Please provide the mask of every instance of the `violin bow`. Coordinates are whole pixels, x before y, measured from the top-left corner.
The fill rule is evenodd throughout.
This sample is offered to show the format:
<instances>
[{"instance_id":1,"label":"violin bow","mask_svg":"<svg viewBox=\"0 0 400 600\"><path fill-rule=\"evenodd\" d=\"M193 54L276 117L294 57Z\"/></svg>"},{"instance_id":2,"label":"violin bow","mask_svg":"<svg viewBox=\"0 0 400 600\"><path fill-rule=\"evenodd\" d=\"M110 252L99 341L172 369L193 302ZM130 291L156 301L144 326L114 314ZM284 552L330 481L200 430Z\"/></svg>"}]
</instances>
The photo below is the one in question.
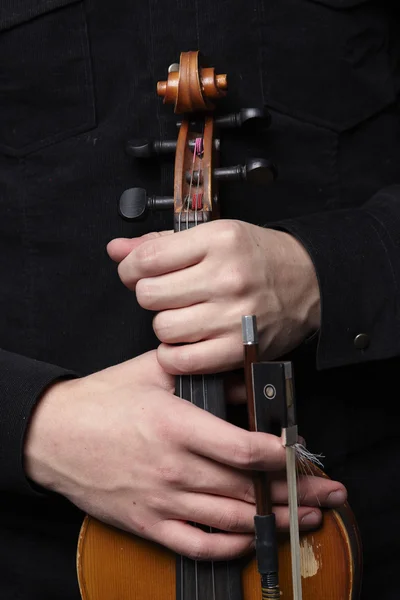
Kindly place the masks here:
<instances>
[{"instance_id":1,"label":"violin bow","mask_svg":"<svg viewBox=\"0 0 400 600\"><path fill-rule=\"evenodd\" d=\"M300 540L299 535L296 457L296 445L298 441L298 432L296 416L292 364L290 361L260 362L259 355L257 323L255 315L247 315L242 317L242 330L244 350L244 367L249 423L250 430L281 435L283 444L286 449L286 475L288 487L288 501L290 522L291 565L293 589L293 600L302 600L302 591L300 561ZM258 568L261 578L262 600L278 600L281 596L279 583L278 546L275 518L272 505L271 482L269 473L258 471L253 474L256 503L255 529L256 543L256 553Z\"/></svg>"}]
</instances>

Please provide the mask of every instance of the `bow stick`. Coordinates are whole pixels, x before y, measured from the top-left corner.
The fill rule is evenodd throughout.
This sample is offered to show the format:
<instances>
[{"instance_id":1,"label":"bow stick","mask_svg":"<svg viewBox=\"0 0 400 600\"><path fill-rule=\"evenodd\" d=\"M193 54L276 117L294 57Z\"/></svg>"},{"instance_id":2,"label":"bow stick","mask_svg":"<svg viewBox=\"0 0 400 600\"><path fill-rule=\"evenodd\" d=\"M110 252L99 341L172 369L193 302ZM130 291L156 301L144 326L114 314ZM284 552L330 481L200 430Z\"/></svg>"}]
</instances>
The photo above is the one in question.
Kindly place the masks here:
<instances>
[{"instance_id":1,"label":"bow stick","mask_svg":"<svg viewBox=\"0 0 400 600\"><path fill-rule=\"evenodd\" d=\"M286 460L290 523L290 534L293 592L293 600L302 600L302 593L300 563L300 549L296 476L296 446L298 439L292 369L292 363L288 361L280 362L260 362L259 357L257 323L254 314L242 317L242 327L244 350L244 366L249 423L250 430L281 435L286 451ZM261 576L262 600L278 600L281 595L279 584L278 547L275 518L272 508L271 481L269 474L265 472L255 472L253 476L256 502L255 531L258 569Z\"/></svg>"}]
</instances>

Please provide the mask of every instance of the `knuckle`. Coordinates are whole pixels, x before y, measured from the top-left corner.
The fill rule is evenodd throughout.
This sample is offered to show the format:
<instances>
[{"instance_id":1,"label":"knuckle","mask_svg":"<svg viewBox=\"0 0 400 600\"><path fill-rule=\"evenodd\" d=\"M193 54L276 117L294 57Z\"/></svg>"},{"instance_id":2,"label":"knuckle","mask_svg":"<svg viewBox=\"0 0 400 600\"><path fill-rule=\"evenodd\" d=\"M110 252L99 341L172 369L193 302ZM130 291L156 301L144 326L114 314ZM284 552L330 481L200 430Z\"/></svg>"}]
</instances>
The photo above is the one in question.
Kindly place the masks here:
<instances>
[{"instance_id":1,"label":"knuckle","mask_svg":"<svg viewBox=\"0 0 400 600\"><path fill-rule=\"evenodd\" d=\"M162 415L164 416L159 416L156 425L156 431L157 437L161 440L165 442L173 442L177 441L177 435L179 431L175 422L171 415Z\"/></svg>"},{"instance_id":2,"label":"knuckle","mask_svg":"<svg viewBox=\"0 0 400 600\"><path fill-rule=\"evenodd\" d=\"M219 518L218 528L223 530L235 532L241 530L242 519L240 514L236 511L232 510L225 513Z\"/></svg>"},{"instance_id":3,"label":"knuckle","mask_svg":"<svg viewBox=\"0 0 400 600\"><path fill-rule=\"evenodd\" d=\"M172 323L165 313L161 312L156 315L153 320L153 330L157 337L161 342L168 343L172 343L175 341L174 328Z\"/></svg>"},{"instance_id":4,"label":"knuckle","mask_svg":"<svg viewBox=\"0 0 400 600\"><path fill-rule=\"evenodd\" d=\"M241 295L248 291L248 280L247 273L242 269L241 265L233 264L223 272L223 283L226 290L230 295Z\"/></svg>"},{"instance_id":5,"label":"knuckle","mask_svg":"<svg viewBox=\"0 0 400 600\"><path fill-rule=\"evenodd\" d=\"M219 230L219 242L225 247L234 248L238 248L239 245L243 237L243 225L239 221L231 220L227 220L223 222L221 221L218 222Z\"/></svg>"},{"instance_id":6,"label":"knuckle","mask_svg":"<svg viewBox=\"0 0 400 600\"><path fill-rule=\"evenodd\" d=\"M126 261L122 261L117 267L118 275L122 283L127 287L132 287L132 283L128 266Z\"/></svg>"},{"instance_id":7,"label":"knuckle","mask_svg":"<svg viewBox=\"0 0 400 600\"><path fill-rule=\"evenodd\" d=\"M174 487L178 487L182 485L184 481L184 470L175 463L173 464L166 464L161 466L158 470L158 475L162 481L170 486Z\"/></svg>"},{"instance_id":8,"label":"knuckle","mask_svg":"<svg viewBox=\"0 0 400 600\"><path fill-rule=\"evenodd\" d=\"M197 538L197 539L192 540L188 548L187 555L189 559L194 560L201 560L206 561L210 559L211 555L211 550L208 544L205 539L201 539Z\"/></svg>"},{"instance_id":9,"label":"knuckle","mask_svg":"<svg viewBox=\"0 0 400 600\"><path fill-rule=\"evenodd\" d=\"M235 462L241 467L245 467L251 464L252 452L251 442L247 439L242 439L244 440L237 441L233 449L233 454Z\"/></svg>"},{"instance_id":10,"label":"knuckle","mask_svg":"<svg viewBox=\"0 0 400 600\"><path fill-rule=\"evenodd\" d=\"M167 512L168 508L168 499L165 494L153 494L147 498L147 508L153 512L157 514L163 514Z\"/></svg>"},{"instance_id":11,"label":"knuckle","mask_svg":"<svg viewBox=\"0 0 400 600\"><path fill-rule=\"evenodd\" d=\"M239 467L243 467L245 468L253 465L259 462L259 453L257 449L250 436L237 441L234 447L233 452L235 462L237 463Z\"/></svg>"},{"instance_id":12,"label":"knuckle","mask_svg":"<svg viewBox=\"0 0 400 600\"><path fill-rule=\"evenodd\" d=\"M138 515L133 511L129 516L125 525L129 530L135 533L144 534L148 528L148 524L146 520L143 515Z\"/></svg>"},{"instance_id":13,"label":"knuckle","mask_svg":"<svg viewBox=\"0 0 400 600\"><path fill-rule=\"evenodd\" d=\"M156 293L155 295L153 287L148 281L141 279L143 280L139 280L136 286L136 295L138 303L144 308L150 309L154 304L156 297Z\"/></svg>"},{"instance_id":14,"label":"knuckle","mask_svg":"<svg viewBox=\"0 0 400 600\"><path fill-rule=\"evenodd\" d=\"M176 368L183 374L189 374L195 372L197 366L195 357L190 346L182 346L182 347L176 348L174 352L174 364Z\"/></svg>"},{"instance_id":15,"label":"knuckle","mask_svg":"<svg viewBox=\"0 0 400 600\"><path fill-rule=\"evenodd\" d=\"M152 266L157 264L158 259L159 261L160 254L156 238L155 240L150 239L142 244L136 249L135 254L136 260L144 267L145 267L151 264Z\"/></svg>"},{"instance_id":16,"label":"knuckle","mask_svg":"<svg viewBox=\"0 0 400 600\"><path fill-rule=\"evenodd\" d=\"M255 499L254 485L252 482L248 484L248 485L244 492L243 500L246 502L248 502L253 503Z\"/></svg>"}]
</instances>

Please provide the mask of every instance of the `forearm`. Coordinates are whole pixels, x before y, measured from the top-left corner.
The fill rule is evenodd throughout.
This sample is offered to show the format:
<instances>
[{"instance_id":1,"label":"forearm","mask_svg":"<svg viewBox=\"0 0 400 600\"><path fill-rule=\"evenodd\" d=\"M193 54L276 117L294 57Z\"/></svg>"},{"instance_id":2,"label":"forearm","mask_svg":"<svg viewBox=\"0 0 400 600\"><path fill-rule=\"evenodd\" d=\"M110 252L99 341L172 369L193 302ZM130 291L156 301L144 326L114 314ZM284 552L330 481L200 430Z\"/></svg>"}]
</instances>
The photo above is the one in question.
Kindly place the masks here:
<instances>
[{"instance_id":1,"label":"forearm","mask_svg":"<svg viewBox=\"0 0 400 600\"><path fill-rule=\"evenodd\" d=\"M60 379L73 376L70 372L56 366L2 350L0 350L0 442L1 446L0 459L0 490L31 494L35 492L25 474L23 457L25 436L31 418L32 412L43 393L52 383Z\"/></svg>"},{"instance_id":2,"label":"forearm","mask_svg":"<svg viewBox=\"0 0 400 600\"><path fill-rule=\"evenodd\" d=\"M400 284L400 186L392 186L377 193L362 207L320 213L285 221L272 226L292 234L301 242L310 254L317 274L321 300L321 319L317 355L317 367L321 369L394 357L400 354L399 288Z\"/></svg>"}]
</instances>

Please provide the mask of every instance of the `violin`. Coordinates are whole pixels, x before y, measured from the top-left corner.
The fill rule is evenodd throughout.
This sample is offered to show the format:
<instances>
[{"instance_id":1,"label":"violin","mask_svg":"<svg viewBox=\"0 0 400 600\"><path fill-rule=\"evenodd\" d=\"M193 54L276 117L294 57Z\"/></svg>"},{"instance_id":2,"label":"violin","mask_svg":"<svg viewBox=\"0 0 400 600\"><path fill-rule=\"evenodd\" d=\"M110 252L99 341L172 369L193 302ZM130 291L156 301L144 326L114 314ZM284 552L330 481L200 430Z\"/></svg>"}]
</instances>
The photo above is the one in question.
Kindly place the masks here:
<instances>
[{"instance_id":1,"label":"violin","mask_svg":"<svg viewBox=\"0 0 400 600\"><path fill-rule=\"evenodd\" d=\"M360 597L362 566L361 542L353 512L347 503L339 509L323 509L323 524L318 530L302 533L297 529L296 458L293 452L297 439L292 363L276 361L262 364L258 356L256 319L254 315L243 315L244 359L250 430L270 432L279 426L288 452L288 472L292 468L291 491L292 498L290 535L275 532L268 474L254 473L256 497L256 549L251 556L227 562L196 561L176 554L154 543L107 525L87 515L82 526L77 547L77 573L82 600L233 600L356 600ZM175 232L179 232L220 217L218 187L225 181L248 181L262 185L272 183L278 175L273 163L264 159L254 159L233 167L221 167L219 163L221 129L248 126L257 128L269 126L269 115L265 110L243 109L232 115L215 116L215 103L228 92L227 75L216 74L214 68L203 65L199 51L181 53L179 64L170 65L167 79L157 83L157 92L167 105L173 104L175 114L180 115L178 140L129 142L127 151L137 159L174 152L175 158L173 198L149 196L144 189L130 188L122 194L119 204L120 215L127 220L143 219L150 210L173 210ZM221 375L180 376L176 378L176 395L223 419L227 419ZM307 461L308 473L327 477L311 462Z\"/></svg>"}]
</instances>

